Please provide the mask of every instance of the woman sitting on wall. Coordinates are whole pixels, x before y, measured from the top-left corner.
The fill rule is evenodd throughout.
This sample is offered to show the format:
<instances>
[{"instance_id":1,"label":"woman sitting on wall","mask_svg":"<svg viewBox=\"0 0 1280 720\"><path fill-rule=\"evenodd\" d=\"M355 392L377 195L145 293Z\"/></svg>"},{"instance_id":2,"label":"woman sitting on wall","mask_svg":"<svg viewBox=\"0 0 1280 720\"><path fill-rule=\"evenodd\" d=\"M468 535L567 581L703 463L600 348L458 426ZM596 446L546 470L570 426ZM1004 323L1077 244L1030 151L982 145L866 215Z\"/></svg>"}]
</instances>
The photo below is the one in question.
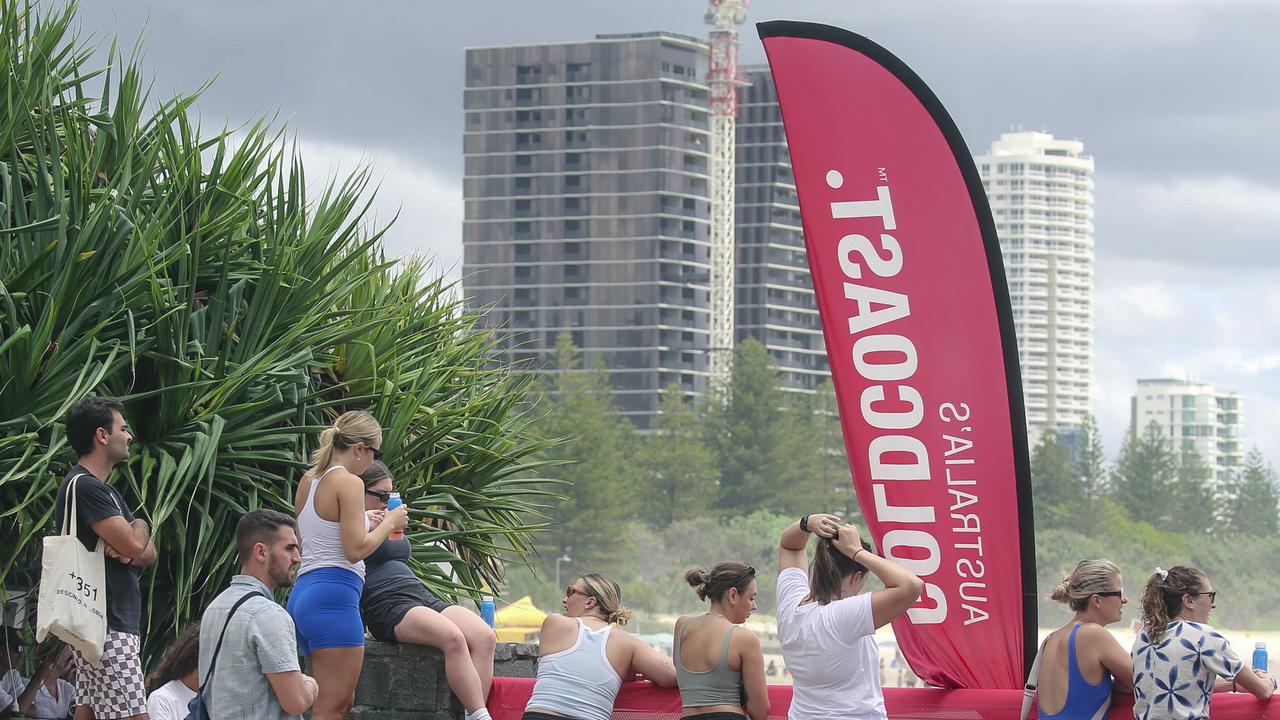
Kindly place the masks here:
<instances>
[{"instance_id":1,"label":"woman sitting on wall","mask_svg":"<svg viewBox=\"0 0 1280 720\"><path fill-rule=\"evenodd\" d=\"M814 720L834 717L884 720L886 714L879 678L879 651L873 632L905 612L920 596L924 582L897 563L876 555L861 538L857 528L830 514L811 514L786 529L780 538L777 616L778 635L785 663L793 677L793 697L788 715L791 720ZM869 571L883 582L885 588L861 595ZM811 573L806 550L810 533L818 536Z\"/></svg>"},{"instance_id":2,"label":"woman sitting on wall","mask_svg":"<svg viewBox=\"0 0 1280 720\"><path fill-rule=\"evenodd\" d=\"M589 573L579 578L566 588L563 601L564 613L550 614L542 623L536 683L523 716L524 720L571 718L579 720L609 720L621 682L638 674L662 687L675 687L676 676L670 660L620 627L630 618L630 612L621 605L620 588L614 580L596 573Z\"/></svg>"},{"instance_id":3,"label":"woman sitting on wall","mask_svg":"<svg viewBox=\"0 0 1280 720\"><path fill-rule=\"evenodd\" d=\"M409 539L402 538L385 540L365 561L365 582L361 598L361 613L371 635L379 641L421 644L439 648L444 656L447 682L467 713L466 720L488 720L489 714L485 706L493 676L493 663L496 638L493 630L473 611L438 598L427 589L408 565L411 552ZM389 470L381 461L375 461L360 476L365 486L365 507L374 525L382 521L392 489L392 480Z\"/></svg>"},{"instance_id":4,"label":"woman sitting on wall","mask_svg":"<svg viewBox=\"0 0 1280 720\"><path fill-rule=\"evenodd\" d=\"M1133 664L1134 712L1136 720L1208 718L1211 692L1245 690L1266 701L1276 690L1276 681L1264 672L1247 668L1223 637L1207 621L1217 595L1206 575L1200 569L1175 565L1167 571L1157 567L1141 593L1142 626L1137 635L1132 653Z\"/></svg>"},{"instance_id":5,"label":"woman sitting on wall","mask_svg":"<svg viewBox=\"0 0 1280 720\"><path fill-rule=\"evenodd\" d=\"M703 720L732 720L747 716L754 720L765 720L769 712L762 648L756 635L740 626L756 608L757 581L755 568L736 561L723 561L714 566L710 572L697 568L686 571L685 579L697 592L699 599L710 600L710 611L699 617L682 616L676 621L673 644L673 658L679 683L682 705L681 717Z\"/></svg>"}]
</instances>

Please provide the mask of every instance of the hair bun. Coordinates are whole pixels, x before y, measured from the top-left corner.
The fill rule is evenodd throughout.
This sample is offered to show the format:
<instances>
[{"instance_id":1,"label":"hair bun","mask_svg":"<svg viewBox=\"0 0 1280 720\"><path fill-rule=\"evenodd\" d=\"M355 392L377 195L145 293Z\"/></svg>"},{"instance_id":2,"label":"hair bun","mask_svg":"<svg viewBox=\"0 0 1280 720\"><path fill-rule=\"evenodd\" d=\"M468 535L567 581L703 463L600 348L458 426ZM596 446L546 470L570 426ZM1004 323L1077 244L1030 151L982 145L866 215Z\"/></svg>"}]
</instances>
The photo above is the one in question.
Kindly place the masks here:
<instances>
[{"instance_id":1,"label":"hair bun","mask_svg":"<svg viewBox=\"0 0 1280 720\"><path fill-rule=\"evenodd\" d=\"M608 614L607 622L621 626L626 624L632 616L631 612L627 607L620 607Z\"/></svg>"},{"instance_id":2,"label":"hair bun","mask_svg":"<svg viewBox=\"0 0 1280 720\"><path fill-rule=\"evenodd\" d=\"M709 576L706 570L700 567L693 567L685 571L684 578L687 583L696 590L700 600L706 600L706 587L709 581Z\"/></svg>"}]
</instances>

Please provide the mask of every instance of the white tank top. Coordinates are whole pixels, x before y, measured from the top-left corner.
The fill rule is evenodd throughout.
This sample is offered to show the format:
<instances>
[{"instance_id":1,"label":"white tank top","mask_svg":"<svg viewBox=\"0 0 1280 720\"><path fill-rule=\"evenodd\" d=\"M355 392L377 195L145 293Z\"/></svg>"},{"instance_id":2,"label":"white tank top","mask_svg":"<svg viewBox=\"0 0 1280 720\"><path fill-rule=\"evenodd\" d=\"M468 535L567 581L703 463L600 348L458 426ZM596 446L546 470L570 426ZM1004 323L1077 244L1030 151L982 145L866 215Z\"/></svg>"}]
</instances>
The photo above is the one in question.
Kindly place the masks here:
<instances>
[{"instance_id":1,"label":"white tank top","mask_svg":"<svg viewBox=\"0 0 1280 720\"><path fill-rule=\"evenodd\" d=\"M350 570L363 580L365 573L365 564L363 560L353 563L347 560L341 541L340 523L321 518L315 510L314 499L321 481L331 470L343 466L335 465L327 469L318 477L313 480L306 499L297 519L302 541L302 557L298 577L312 570L327 567L336 567Z\"/></svg>"},{"instance_id":2,"label":"white tank top","mask_svg":"<svg viewBox=\"0 0 1280 720\"><path fill-rule=\"evenodd\" d=\"M536 683L526 707L583 720L610 720L621 680L607 657L606 649L612 626L607 625L593 632L578 618L579 630L577 639L571 648L541 657L538 661Z\"/></svg>"}]
</instances>

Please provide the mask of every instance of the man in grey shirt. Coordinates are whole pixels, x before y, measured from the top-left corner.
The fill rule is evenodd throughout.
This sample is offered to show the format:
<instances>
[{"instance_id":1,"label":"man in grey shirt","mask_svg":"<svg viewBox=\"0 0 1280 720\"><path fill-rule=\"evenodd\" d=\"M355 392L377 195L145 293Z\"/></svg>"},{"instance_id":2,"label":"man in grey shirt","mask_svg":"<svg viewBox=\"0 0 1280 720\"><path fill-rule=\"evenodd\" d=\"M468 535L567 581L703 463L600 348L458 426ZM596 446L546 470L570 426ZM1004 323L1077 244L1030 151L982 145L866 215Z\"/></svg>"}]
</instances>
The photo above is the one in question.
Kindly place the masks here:
<instances>
[{"instance_id":1,"label":"man in grey shirt","mask_svg":"<svg viewBox=\"0 0 1280 720\"><path fill-rule=\"evenodd\" d=\"M273 510L259 509L245 514L237 525L236 540L241 569L227 588L208 605L201 620L199 679L204 683L213 664L213 676L203 690L204 703L212 720L275 720L298 717L313 704L318 689L315 679L300 672L294 624L288 613L270 597L277 587L292 586L301 554L295 518ZM260 592L242 604L227 623L228 613L239 599ZM227 631L215 664L213 656L225 623Z\"/></svg>"}]
</instances>

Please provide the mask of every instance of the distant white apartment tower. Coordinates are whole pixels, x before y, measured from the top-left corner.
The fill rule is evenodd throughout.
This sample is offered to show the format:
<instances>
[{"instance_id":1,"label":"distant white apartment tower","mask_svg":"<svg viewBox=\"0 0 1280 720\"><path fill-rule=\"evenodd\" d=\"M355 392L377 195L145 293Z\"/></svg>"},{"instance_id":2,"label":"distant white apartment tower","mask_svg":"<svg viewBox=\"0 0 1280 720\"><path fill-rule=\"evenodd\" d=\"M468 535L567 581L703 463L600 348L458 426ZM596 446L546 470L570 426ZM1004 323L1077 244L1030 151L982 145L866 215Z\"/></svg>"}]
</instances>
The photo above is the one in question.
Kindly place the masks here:
<instances>
[{"instance_id":1,"label":"distant white apartment tower","mask_svg":"<svg viewBox=\"0 0 1280 720\"><path fill-rule=\"evenodd\" d=\"M1243 402L1237 393L1218 390L1210 384L1174 379L1138 379L1136 392L1131 401L1131 431L1141 434L1153 420L1164 430L1175 449L1194 449L1214 471L1216 481L1222 481L1243 469L1242 435L1243 425Z\"/></svg>"},{"instance_id":2,"label":"distant white apartment tower","mask_svg":"<svg viewBox=\"0 0 1280 720\"><path fill-rule=\"evenodd\" d=\"M992 209L1004 261L1018 343L1028 430L1033 439L1048 427L1067 434L1078 428L1091 407L1094 251L1093 162L1080 141L1055 139L1051 134L1035 132L1011 132L992 143L989 153L975 158Z\"/></svg>"}]
</instances>

